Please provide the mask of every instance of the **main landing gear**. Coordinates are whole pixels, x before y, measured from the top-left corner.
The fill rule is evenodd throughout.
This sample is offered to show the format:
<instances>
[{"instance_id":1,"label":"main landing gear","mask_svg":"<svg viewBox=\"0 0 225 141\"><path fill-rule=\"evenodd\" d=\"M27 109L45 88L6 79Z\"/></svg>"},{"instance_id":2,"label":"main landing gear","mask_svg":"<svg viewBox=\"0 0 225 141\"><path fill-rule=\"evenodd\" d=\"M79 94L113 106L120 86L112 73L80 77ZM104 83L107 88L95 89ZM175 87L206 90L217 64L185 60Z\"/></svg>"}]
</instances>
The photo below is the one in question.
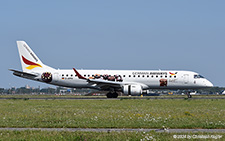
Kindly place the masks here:
<instances>
[{"instance_id":1,"label":"main landing gear","mask_svg":"<svg viewBox=\"0 0 225 141\"><path fill-rule=\"evenodd\" d=\"M117 98L118 97L118 93L114 92L111 92L107 93L106 97L107 95L107 98Z\"/></svg>"}]
</instances>

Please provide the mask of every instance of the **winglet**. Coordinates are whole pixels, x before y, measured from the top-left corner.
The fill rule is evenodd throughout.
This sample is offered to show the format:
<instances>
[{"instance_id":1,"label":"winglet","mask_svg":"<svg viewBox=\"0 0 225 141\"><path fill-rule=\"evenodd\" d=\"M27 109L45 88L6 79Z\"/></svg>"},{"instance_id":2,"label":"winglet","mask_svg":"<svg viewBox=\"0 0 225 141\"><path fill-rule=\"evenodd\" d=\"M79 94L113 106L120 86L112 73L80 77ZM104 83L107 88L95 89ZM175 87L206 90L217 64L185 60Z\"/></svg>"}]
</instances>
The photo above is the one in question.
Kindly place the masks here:
<instances>
[{"instance_id":1,"label":"winglet","mask_svg":"<svg viewBox=\"0 0 225 141\"><path fill-rule=\"evenodd\" d=\"M83 79L87 80L88 79L84 77L80 74L79 73L74 67L73 69L78 77L79 79Z\"/></svg>"}]
</instances>

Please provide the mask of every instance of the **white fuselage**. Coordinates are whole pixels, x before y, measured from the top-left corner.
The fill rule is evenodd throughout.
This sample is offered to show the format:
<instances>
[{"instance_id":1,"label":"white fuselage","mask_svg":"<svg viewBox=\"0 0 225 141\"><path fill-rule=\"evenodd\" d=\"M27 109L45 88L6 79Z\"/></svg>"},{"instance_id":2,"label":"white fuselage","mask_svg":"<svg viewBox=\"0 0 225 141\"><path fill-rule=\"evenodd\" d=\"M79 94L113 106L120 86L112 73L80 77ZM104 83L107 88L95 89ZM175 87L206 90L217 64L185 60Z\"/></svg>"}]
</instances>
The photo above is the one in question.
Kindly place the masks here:
<instances>
[{"instance_id":1,"label":"white fuselage","mask_svg":"<svg viewBox=\"0 0 225 141\"><path fill-rule=\"evenodd\" d=\"M80 74L86 78L92 77L98 74L102 75L107 74L112 76L117 75L118 75L122 76L123 82L124 83L128 83L133 84L131 83L139 84L141 85L143 89L195 89L199 88L212 87L213 85L211 82L206 79L202 77L197 77L201 75L194 72L188 71L167 71L159 70L161 71L149 70L78 70ZM73 70L55 70L54 72L50 72L53 74L53 81L49 83L55 85L76 88L96 88L96 86L92 84L89 84L86 80L80 79L77 77ZM166 81L166 84L160 84L160 80L162 80Z\"/></svg>"}]
</instances>

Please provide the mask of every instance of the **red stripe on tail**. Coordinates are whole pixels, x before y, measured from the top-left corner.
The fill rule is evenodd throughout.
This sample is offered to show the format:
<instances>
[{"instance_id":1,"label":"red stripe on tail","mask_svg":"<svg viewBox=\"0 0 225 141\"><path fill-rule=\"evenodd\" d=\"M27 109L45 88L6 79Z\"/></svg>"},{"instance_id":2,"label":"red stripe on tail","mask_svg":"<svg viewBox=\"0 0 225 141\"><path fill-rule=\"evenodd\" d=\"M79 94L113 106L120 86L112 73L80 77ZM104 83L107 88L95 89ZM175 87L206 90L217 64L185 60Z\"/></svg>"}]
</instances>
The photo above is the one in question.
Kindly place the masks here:
<instances>
[{"instance_id":1,"label":"red stripe on tail","mask_svg":"<svg viewBox=\"0 0 225 141\"><path fill-rule=\"evenodd\" d=\"M42 66L38 64L30 61L26 59L26 58L22 56L23 62L28 65L35 65L40 67Z\"/></svg>"}]
</instances>

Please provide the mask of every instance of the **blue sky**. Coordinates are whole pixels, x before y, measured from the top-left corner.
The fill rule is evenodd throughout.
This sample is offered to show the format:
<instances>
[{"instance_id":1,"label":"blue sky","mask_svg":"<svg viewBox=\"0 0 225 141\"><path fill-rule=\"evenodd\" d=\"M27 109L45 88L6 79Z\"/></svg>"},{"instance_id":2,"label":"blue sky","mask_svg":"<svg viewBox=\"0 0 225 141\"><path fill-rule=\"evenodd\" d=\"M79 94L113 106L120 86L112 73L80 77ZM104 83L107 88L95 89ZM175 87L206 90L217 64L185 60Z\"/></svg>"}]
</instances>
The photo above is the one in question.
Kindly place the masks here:
<instances>
[{"instance_id":1,"label":"blue sky","mask_svg":"<svg viewBox=\"0 0 225 141\"><path fill-rule=\"evenodd\" d=\"M1 71L0 87L7 87L14 86L19 87L28 84L35 87L47 87L51 85L34 82L13 76L7 69L12 68L21 70L21 68L16 43L17 40L25 40L33 50L44 63L55 68L61 68L72 69L73 67L87 69L118 69L155 70L159 69L166 70L170 69L175 70L188 70L198 72L210 80L217 86L225 86L225 67L224 63L225 45L225 1L219 0L215 1L203 0L187 0L183 1L177 0L161 0L153 1L147 0L137 1L131 0L117 1L104 1L100 0L92 1L41 1L28 1L23 0L19 1L9 1L0 1L0 26L1 53L0 57L1 63Z\"/></svg>"}]
</instances>

